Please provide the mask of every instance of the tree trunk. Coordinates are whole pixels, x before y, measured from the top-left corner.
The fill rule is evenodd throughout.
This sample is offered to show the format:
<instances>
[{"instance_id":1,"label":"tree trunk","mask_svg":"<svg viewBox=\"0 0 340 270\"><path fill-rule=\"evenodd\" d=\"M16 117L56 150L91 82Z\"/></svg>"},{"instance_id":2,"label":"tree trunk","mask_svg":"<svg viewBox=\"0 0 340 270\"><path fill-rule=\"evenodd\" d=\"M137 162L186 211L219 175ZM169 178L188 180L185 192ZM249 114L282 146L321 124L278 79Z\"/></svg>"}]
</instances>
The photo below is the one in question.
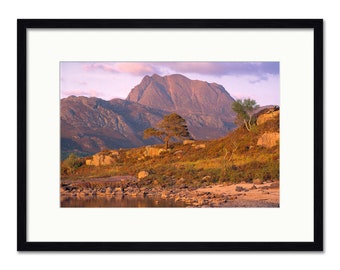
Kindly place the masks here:
<instances>
[{"instance_id":1,"label":"tree trunk","mask_svg":"<svg viewBox=\"0 0 340 270\"><path fill-rule=\"evenodd\" d=\"M246 120L244 118L244 123L247 130L250 131L250 125L248 128L248 124Z\"/></svg>"},{"instance_id":2,"label":"tree trunk","mask_svg":"<svg viewBox=\"0 0 340 270\"><path fill-rule=\"evenodd\" d=\"M251 128L251 126L252 116L249 116L248 126L249 128L249 132Z\"/></svg>"},{"instance_id":3,"label":"tree trunk","mask_svg":"<svg viewBox=\"0 0 340 270\"><path fill-rule=\"evenodd\" d=\"M165 138L164 140L165 144L165 150L167 150L169 146L169 138Z\"/></svg>"}]
</instances>

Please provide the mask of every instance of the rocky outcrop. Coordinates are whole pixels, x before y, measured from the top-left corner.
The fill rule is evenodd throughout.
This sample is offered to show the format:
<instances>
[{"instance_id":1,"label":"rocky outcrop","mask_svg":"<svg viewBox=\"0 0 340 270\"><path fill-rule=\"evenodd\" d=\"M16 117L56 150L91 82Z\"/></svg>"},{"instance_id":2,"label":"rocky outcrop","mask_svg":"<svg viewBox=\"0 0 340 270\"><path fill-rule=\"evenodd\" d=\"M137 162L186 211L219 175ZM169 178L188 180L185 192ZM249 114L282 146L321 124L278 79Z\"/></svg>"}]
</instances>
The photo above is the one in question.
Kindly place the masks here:
<instances>
[{"instance_id":1,"label":"rocky outcrop","mask_svg":"<svg viewBox=\"0 0 340 270\"><path fill-rule=\"evenodd\" d=\"M86 160L86 165L100 166L111 165L115 162L114 158L113 158L109 156L101 155L97 154L92 157L92 161L91 159Z\"/></svg>"},{"instance_id":2,"label":"rocky outcrop","mask_svg":"<svg viewBox=\"0 0 340 270\"><path fill-rule=\"evenodd\" d=\"M275 111L264 113L258 116L256 121L257 125L259 125L263 124L268 121L277 119L279 117L280 111L278 110L276 111Z\"/></svg>"},{"instance_id":3,"label":"rocky outcrop","mask_svg":"<svg viewBox=\"0 0 340 270\"><path fill-rule=\"evenodd\" d=\"M111 165L115 163L116 161L116 159L119 155L119 153L120 152L112 150L114 151L107 151L104 153L98 153L92 156L92 159L88 159L84 162L86 162L86 165L100 166Z\"/></svg>"},{"instance_id":4,"label":"rocky outcrop","mask_svg":"<svg viewBox=\"0 0 340 270\"><path fill-rule=\"evenodd\" d=\"M280 134L277 132L266 132L258 139L257 144L258 146L262 146L265 147L270 148L276 145L278 145L280 138Z\"/></svg>"},{"instance_id":5,"label":"rocky outcrop","mask_svg":"<svg viewBox=\"0 0 340 270\"><path fill-rule=\"evenodd\" d=\"M167 151L163 148L161 148L155 147L147 146L145 147L144 156L149 157L154 157L159 156L164 152L165 152Z\"/></svg>"}]
</instances>

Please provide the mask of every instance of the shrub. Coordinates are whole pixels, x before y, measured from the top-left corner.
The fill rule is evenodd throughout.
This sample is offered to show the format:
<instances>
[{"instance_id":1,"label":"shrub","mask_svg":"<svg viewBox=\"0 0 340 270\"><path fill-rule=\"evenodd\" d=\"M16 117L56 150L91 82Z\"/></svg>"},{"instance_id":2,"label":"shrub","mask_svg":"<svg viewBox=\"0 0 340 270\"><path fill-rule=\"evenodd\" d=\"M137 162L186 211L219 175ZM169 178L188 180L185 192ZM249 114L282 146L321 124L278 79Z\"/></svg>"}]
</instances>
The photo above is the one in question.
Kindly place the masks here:
<instances>
[{"instance_id":1,"label":"shrub","mask_svg":"<svg viewBox=\"0 0 340 270\"><path fill-rule=\"evenodd\" d=\"M69 157L62 162L61 170L62 168L62 173L66 173L66 174L70 173L74 173L75 171L76 170L83 165L84 165L84 160L80 158L78 158L76 154L72 153L68 156Z\"/></svg>"}]
</instances>

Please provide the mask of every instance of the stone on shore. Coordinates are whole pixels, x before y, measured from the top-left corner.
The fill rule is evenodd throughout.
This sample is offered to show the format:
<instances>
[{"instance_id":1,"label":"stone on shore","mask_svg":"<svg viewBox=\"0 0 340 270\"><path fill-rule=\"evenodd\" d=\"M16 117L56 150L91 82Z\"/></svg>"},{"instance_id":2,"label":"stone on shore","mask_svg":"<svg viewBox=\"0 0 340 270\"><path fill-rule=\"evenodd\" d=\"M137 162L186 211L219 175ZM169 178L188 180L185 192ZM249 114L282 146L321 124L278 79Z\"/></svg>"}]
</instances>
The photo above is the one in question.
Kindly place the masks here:
<instances>
[{"instance_id":1,"label":"stone on shore","mask_svg":"<svg viewBox=\"0 0 340 270\"><path fill-rule=\"evenodd\" d=\"M259 185L263 183L263 180L261 179L255 179L251 182L255 185Z\"/></svg>"}]
</instances>

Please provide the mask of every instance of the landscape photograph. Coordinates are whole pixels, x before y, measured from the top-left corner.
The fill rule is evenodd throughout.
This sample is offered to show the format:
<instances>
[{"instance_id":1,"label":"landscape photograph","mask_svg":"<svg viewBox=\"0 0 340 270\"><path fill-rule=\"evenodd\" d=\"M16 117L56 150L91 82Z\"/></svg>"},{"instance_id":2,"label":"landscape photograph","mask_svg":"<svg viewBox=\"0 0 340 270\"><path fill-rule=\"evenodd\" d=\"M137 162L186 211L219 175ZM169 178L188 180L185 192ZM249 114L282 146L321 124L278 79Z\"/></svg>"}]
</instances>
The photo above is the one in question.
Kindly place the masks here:
<instances>
[{"instance_id":1,"label":"landscape photograph","mask_svg":"<svg viewBox=\"0 0 340 270\"><path fill-rule=\"evenodd\" d=\"M60 62L60 207L135 207L228 208L280 208L280 62L103 62Z\"/></svg>"}]
</instances>

